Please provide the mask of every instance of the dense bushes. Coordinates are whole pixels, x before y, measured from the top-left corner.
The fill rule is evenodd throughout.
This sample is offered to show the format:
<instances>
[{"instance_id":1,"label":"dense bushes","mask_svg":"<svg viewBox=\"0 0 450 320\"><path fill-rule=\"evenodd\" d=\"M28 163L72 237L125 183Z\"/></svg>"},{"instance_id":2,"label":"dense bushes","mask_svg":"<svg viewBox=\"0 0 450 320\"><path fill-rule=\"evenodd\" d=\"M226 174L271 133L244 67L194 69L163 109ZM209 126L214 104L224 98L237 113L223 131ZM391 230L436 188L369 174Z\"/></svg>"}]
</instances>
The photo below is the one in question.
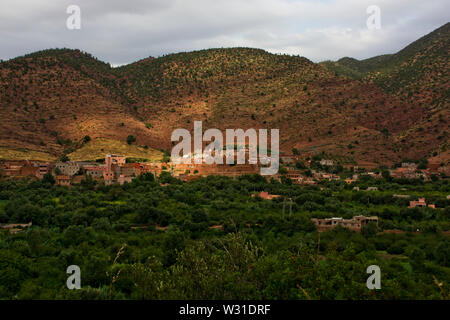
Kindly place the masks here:
<instances>
[{"instance_id":1,"label":"dense bushes","mask_svg":"<svg viewBox=\"0 0 450 320\"><path fill-rule=\"evenodd\" d=\"M0 230L0 298L41 299L67 298L77 299L311 299L448 298L450 240L440 232L450 227L448 201L440 190L447 184L444 180L412 186L385 183L381 192L350 191L343 185L332 183L308 187L291 186L272 181L268 182L260 176L243 176L235 180L222 177L209 177L185 184L165 173L157 180L151 175L144 175L123 186L103 186L91 181L69 188L61 187L40 181L0 181L0 222L21 223L33 222L33 227L14 235ZM349 218L358 214L378 215L381 220L378 227L370 225L359 234L342 228L319 234L310 218L338 216ZM423 195L439 204L442 209L407 209L404 201L392 197L401 187L416 195ZM65 288L66 267L73 264L79 265L82 271L82 290L70 291ZM372 263L382 268L382 290L370 291L365 287L366 269ZM279 199L268 201L249 196L259 190L281 195ZM406 234L379 234L382 229L404 229ZM293 198L291 217L288 207L283 217L284 198ZM445 285L442 289L436 285L433 276ZM413 234L418 228L422 233Z\"/></svg>"}]
</instances>

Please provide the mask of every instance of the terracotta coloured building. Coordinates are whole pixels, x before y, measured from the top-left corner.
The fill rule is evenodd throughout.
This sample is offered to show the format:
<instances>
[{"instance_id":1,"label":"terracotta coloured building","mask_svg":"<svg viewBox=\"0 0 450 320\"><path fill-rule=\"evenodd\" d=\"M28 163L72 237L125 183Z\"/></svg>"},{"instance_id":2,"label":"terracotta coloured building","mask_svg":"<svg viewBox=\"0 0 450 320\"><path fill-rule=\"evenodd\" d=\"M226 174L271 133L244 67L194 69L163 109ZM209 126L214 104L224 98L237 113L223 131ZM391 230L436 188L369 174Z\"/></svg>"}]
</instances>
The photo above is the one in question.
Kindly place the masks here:
<instances>
[{"instance_id":1,"label":"terracotta coloured building","mask_svg":"<svg viewBox=\"0 0 450 320\"><path fill-rule=\"evenodd\" d=\"M425 198L419 198L418 201L410 201L410 203L409 208L424 207L436 208L435 207L435 206L436 205L432 204L427 205Z\"/></svg>"}]
</instances>

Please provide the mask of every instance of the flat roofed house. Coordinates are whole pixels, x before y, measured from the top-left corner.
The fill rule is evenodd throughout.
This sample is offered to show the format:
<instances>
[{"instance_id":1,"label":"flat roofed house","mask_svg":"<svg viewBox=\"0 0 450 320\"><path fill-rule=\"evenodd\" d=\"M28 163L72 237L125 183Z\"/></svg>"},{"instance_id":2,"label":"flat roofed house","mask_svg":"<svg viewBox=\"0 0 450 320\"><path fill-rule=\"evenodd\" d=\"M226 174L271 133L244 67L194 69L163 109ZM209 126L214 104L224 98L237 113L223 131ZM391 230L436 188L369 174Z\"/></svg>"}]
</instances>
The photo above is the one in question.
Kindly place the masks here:
<instances>
[{"instance_id":1,"label":"flat roofed house","mask_svg":"<svg viewBox=\"0 0 450 320\"><path fill-rule=\"evenodd\" d=\"M364 226L371 222L376 223L374 224L378 225L378 217L376 216L372 216L368 217L364 216L356 216L352 219L359 223L362 228Z\"/></svg>"},{"instance_id":2,"label":"flat roofed house","mask_svg":"<svg viewBox=\"0 0 450 320\"><path fill-rule=\"evenodd\" d=\"M32 222L30 222L26 224L0 224L0 229L4 229L9 230L9 231L11 234L15 234L23 230L24 229L32 226Z\"/></svg>"},{"instance_id":3,"label":"flat roofed house","mask_svg":"<svg viewBox=\"0 0 450 320\"><path fill-rule=\"evenodd\" d=\"M131 183L133 179L133 177L131 176L120 175L117 180L117 182L121 185L123 185L125 183Z\"/></svg>"},{"instance_id":4,"label":"flat roofed house","mask_svg":"<svg viewBox=\"0 0 450 320\"><path fill-rule=\"evenodd\" d=\"M72 176L73 176L79 172L80 168L81 167L79 163L75 162L59 162L55 164L55 169L57 169L59 170L61 175Z\"/></svg>"},{"instance_id":5,"label":"flat roofed house","mask_svg":"<svg viewBox=\"0 0 450 320\"><path fill-rule=\"evenodd\" d=\"M410 201L409 209L410 208L423 207L427 207L427 205L425 199L426 198L419 198L418 201Z\"/></svg>"},{"instance_id":6,"label":"flat roofed house","mask_svg":"<svg viewBox=\"0 0 450 320\"><path fill-rule=\"evenodd\" d=\"M107 167L113 164L118 165L124 165L126 162L126 156L120 155L110 154L106 154L105 159L105 163Z\"/></svg>"},{"instance_id":7,"label":"flat roofed house","mask_svg":"<svg viewBox=\"0 0 450 320\"><path fill-rule=\"evenodd\" d=\"M36 180L37 176L38 170L36 166L35 166L31 163L27 163L21 167L20 170L20 177L27 178L35 178Z\"/></svg>"},{"instance_id":8,"label":"flat roofed house","mask_svg":"<svg viewBox=\"0 0 450 320\"><path fill-rule=\"evenodd\" d=\"M83 168L85 171L86 175L87 175L93 178L103 178L103 173L105 170L105 168L100 166L84 166Z\"/></svg>"},{"instance_id":9,"label":"flat roofed house","mask_svg":"<svg viewBox=\"0 0 450 320\"><path fill-rule=\"evenodd\" d=\"M332 166L334 165L334 161L332 160L322 159L320 162L321 165L324 166Z\"/></svg>"},{"instance_id":10,"label":"flat roofed house","mask_svg":"<svg viewBox=\"0 0 450 320\"><path fill-rule=\"evenodd\" d=\"M127 163L129 164L124 164L119 167L120 169L120 175L128 176L133 177L138 176L139 171L140 171L138 166L135 166L139 164L131 163Z\"/></svg>"},{"instance_id":11,"label":"flat roofed house","mask_svg":"<svg viewBox=\"0 0 450 320\"><path fill-rule=\"evenodd\" d=\"M409 195L395 194L392 196L395 198L402 198L407 199L411 197Z\"/></svg>"},{"instance_id":12,"label":"flat roofed house","mask_svg":"<svg viewBox=\"0 0 450 320\"><path fill-rule=\"evenodd\" d=\"M280 197L280 195L273 195L268 193L268 192L263 191L259 193L258 196L263 199L268 200L272 200L272 199ZM252 194L252 197L255 197L255 194Z\"/></svg>"},{"instance_id":13,"label":"flat roofed house","mask_svg":"<svg viewBox=\"0 0 450 320\"><path fill-rule=\"evenodd\" d=\"M15 162L5 162L2 169L3 170L3 174L5 177L12 178L20 176L20 172L22 167L23 167L23 163L18 162L14 161Z\"/></svg>"},{"instance_id":14,"label":"flat roofed house","mask_svg":"<svg viewBox=\"0 0 450 320\"><path fill-rule=\"evenodd\" d=\"M428 163L428 169L431 171L429 172L437 173L440 166L440 163Z\"/></svg>"},{"instance_id":15,"label":"flat roofed house","mask_svg":"<svg viewBox=\"0 0 450 320\"><path fill-rule=\"evenodd\" d=\"M304 177L301 171L297 170L290 170L286 175L287 178L291 179L293 184L302 184L304 180Z\"/></svg>"},{"instance_id":16,"label":"flat roofed house","mask_svg":"<svg viewBox=\"0 0 450 320\"><path fill-rule=\"evenodd\" d=\"M47 173L51 172L52 168L53 168L53 164L47 163L41 163L38 165L38 169L37 174L38 178L42 179Z\"/></svg>"},{"instance_id":17,"label":"flat roofed house","mask_svg":"<svg viewBox=\"0 0 450 320\"><path fill-rule=\"evenodd\" d=\"M344 219L340 217L337 217L321 219L313 218L312 220L315 224L319 232L330 230L334 228L339 225L345 228L347 228L353 231L360 232L361 228L372 222L378 225L378 216L365 217L367 216L356 216L351 219Z\"/></svg>"},{"instance_id":18,"label":"flat roofed house","mask_svg":"<svg viewBox=\"0 0 450 320\"><path fill-rule=\"evenodd\" d=\"M280 156L280 158L282 162L282 163L287 164L295 164L296 162L296 157L291 155L283 155L285 156Z\"/></svg>"},{"instance_id":19,"label":"flat roofed house","mask_svg":"<svg viewBox=\"0 0 450 320\"><path fill-rule=\"evenodd\" d=\"M71 184L71 177L66 175L57 175L55 179L56 184L62 186L70 186Z\"/></svg>"},{"instance_id":20,"label":"flat roofed house","mask_svg":"<svg viewBox=\"0 0 450 320\"><path fill-rule=\"evenodd\" d=\"M402 168L406 168L414 170L417 168L417 164L415 163L405 162L401 164Z\"/></svg>"}]
</instances>

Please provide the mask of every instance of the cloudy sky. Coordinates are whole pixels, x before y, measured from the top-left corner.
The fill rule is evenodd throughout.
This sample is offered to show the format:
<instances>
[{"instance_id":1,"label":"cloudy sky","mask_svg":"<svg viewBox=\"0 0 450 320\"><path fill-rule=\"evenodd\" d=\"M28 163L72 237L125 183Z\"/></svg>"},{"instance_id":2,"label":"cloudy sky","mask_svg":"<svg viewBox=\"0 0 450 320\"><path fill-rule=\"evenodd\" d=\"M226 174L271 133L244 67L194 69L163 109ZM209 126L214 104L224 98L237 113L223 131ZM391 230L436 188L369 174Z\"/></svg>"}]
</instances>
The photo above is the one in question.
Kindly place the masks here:
<instances>
[{"instance_id":1,"label":"cloudy sky","mask_svg":"<svg viewBox=\"0 0 450 320\"><path fill-rule=\"evenodd\" d=\"M276 53L285 53L304 56L316 62L350 56L361 59L380 54L396 52L411 42L439 27L449 21L450 0L242 0L49 0L0 0L0 59L4 60L46 48L78 48L114 65L126 64L150 56L158 56L170 53L208 48L241 46L261 48ZM71 15L66 13L68 5L78 5L81 10L81 30L68 30L66 20ZM379 6L381 14L381 29L368 30L366 22L370 15L366 11L370 5Z\"/></svg>"}]
</instances>

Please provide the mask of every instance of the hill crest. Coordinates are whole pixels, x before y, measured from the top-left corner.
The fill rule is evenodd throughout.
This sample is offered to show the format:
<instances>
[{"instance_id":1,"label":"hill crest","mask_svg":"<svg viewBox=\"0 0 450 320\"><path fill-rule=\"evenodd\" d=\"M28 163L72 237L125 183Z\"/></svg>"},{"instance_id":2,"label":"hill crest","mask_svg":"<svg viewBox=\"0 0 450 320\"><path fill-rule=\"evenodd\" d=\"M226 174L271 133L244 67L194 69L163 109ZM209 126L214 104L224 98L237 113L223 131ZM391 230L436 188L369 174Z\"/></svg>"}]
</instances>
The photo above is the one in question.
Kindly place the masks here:
<instances>
[{"instance_id":1,"label":"hill crest","mask_svg":"<svg viewBox=\"0 0 450 320\"><path fill-rule=\"evenodd\" d=\"M410 132L427 120L423 106L397 92L387 90L379 81L364 74L360 79L341 75L328 66L316 64L303 57L272 54L260 49L248 48L219 48L172 54L156 58L149 57L133 63L115 68L79 50L65 49L44 50L0 63L1 112L6 124L0 130L0 145L4 148L23 148L56 156L72 153L83 146L83 137L112 139L124 142L129 134L135 136L139 145L162 150L171 148L170 135L172 130L180 127L191 129L195 120L202 120L207 128L279 128L281 132L280 144L283 151L290 153L293 147L314 152L324 151L350 160L390 163L404 157L420 158L436 152L445 152L440 132L429 132L429 139L418 150L413 144L420 138ZM346 71L356 74L363 74L353 66L359 63L357 59L343 58L336 63ZM432 40L432 49L423 51L424 55L436 54L436 43ZM372 61L391 59L391 54ZM445 124L437 112L434 117ZM429 95L434 99L432 90Z\"/></svg>"}]
</instances>

